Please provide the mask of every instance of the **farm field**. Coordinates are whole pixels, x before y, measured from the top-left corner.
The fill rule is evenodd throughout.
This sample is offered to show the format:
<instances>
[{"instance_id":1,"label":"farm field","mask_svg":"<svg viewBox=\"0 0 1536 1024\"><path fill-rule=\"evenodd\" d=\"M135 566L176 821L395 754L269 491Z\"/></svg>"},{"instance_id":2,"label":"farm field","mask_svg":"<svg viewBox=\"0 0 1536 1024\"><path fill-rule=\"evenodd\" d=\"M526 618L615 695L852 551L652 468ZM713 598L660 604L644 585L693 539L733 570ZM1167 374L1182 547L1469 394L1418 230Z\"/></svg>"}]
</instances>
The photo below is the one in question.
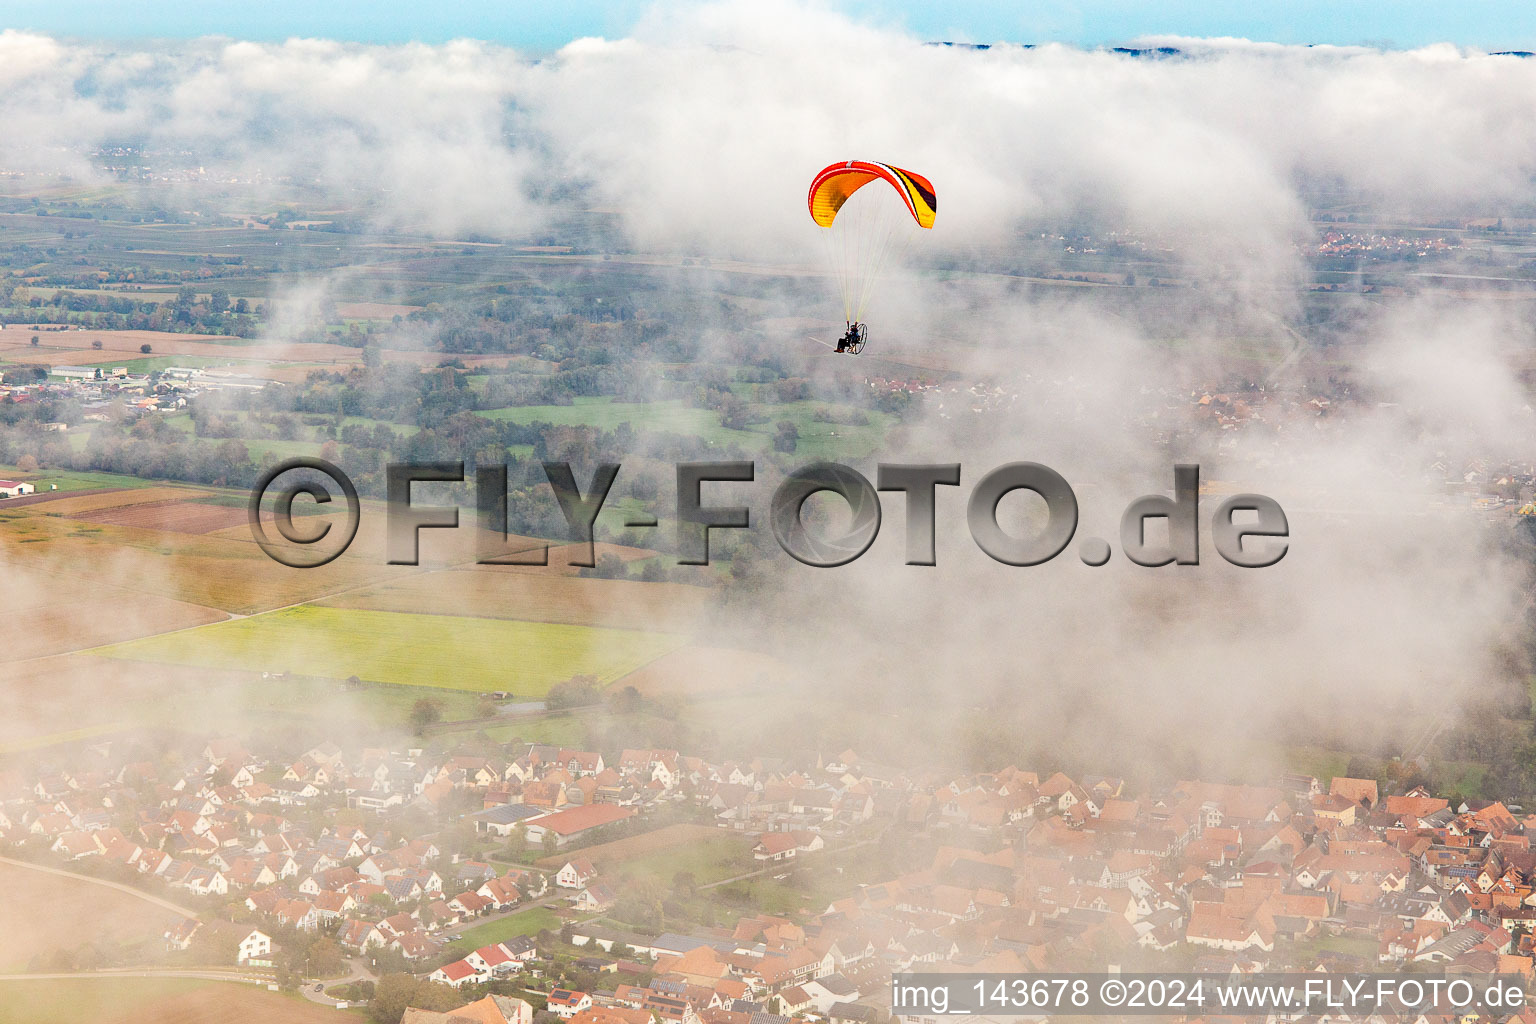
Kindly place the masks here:
<instances>
[{"instance_id":1,"label":"farm field","mask_svg":"<svg viewBox=\"0 0 1536 1024\"><path fill-rule=\"evenodd\" d=\"M218 671L192 666L161 664L147 670L142 662L73 653L18 663L0 679L0 698L8 712L0 722L0 752L30 750L124 732L184 723L192 713L200 729L243 729L255 722L284 725L355 723L362 732L405 728L412 705L424 695L422 687L370 684L348 689L336 680L296 676L264 679L259 671ZM460 690L435 690L429 695L440 705L444 723L476 718L481 712L478 694ZM544 719L527 719L524 727L538 725Z\"/></svg>"},{"instance_id":2,"label":"farm field","mask_svg":"<svg viewBox=\"0 0 1536 1024\"><path fill-rule=\"evenodd\" d=\"M8 712L0 722L0 749L31 749L148 724L170 722L186 712L187 696L216 712L226 705L208 702L207 694L223 686L238 686L246 677L171 666L159 667L152 673L135 663L71 654L14 663L0 678L0 698ZM102 694L111 694L111 700L102 700Z\"/></svg>"},{"instance_id":3,"label":"farm field","mask_svg":"<svg viewBox=\"0 0 1536 1024\"><path fill-rule=\"evenodd\" d=\"M163 954L165 929L181 919L180 915L124 893L94 884L0 863L0 889L8 895L0 904L0 974L40 970L33 962L35 956L45 971L50 953L61 950L73 953L84 944L95 944L120 963L140 962L146 953Z\"/></svg>"},{"instance_id":4,"label":"farm field","mask_svg":"<svg viewBox=\"0 0 1536 1024\"><path fill-rule=\"evenodd\" d=\"M365 1018L365 1010L338 1011L331 1007L308 1002L301 996L267 991L264 987L247 984L214 982L193 990L145 1001L127 1013L102 1019L102 1024L240 1024L352 1024Z\"/></svg>"},{"instance_id":5,"label":"farm field","mask_svg":"<svg viewBox=\"0 0 1536 1024\"><path fill-rule=\"evenodd\" d=\"M745 909L756 908L768 913L788 914L813 912L848 894L848 878L889 878L901 871L898 866L901 854L925 862L932 856L912 853L909 844L893 844L875 840L848 847L833 847L770 866L753 862L744 872L769 867L767 872L710 889L707 895L713 900Z\"/></svg>"},{"instance_id":6,"label":"farm field","mask_svg":"<svg viewBox=\"0 0 1536 1024\"><path fill-rule=\"evenodd\" d=\"M609 431L625 421L653 431L664 431L700 437L715 445L736 445L747 451L767 449L780 421L793 422L800 434L795 454L812 457L859 457L876 449L891 418L878 412L866 412L867 423L854 425L817 421L817 413L845 411L829 404L809 401L756 406L768 419L741 429L723 427L716 411L684 405L680 399L645 403L621 403L605 398L577 398L572 405L519 406L479 412L481 416L524 424L543 422L558 426L588 425Z\"/></svg>"},{"instance_id":7,"label":"farm field","mask_svg":"<svg viewBox=\"0 0 1536 1024\"><path fill-rule=\"evenodd\" d=\"M600 870L613 872L630 878L653 877L670 886L673 875L683 871L691 872L699 885L731 876L762 866L753 862L750 852L752 841L745 836L722 831L706 825L673 824L645 833L540 859L536 863L542 867L557 869L574 856L587 858Z\"/></svg>"},{"instance_id":8,"label":"farm field","mask_svg":"<svg viewBox=\"0 0 1536 1024\"><path fill-rule=\"evenodd\" d=\"M344 679L352 675L371 681L483 692L505 688L522 696L543 696L552 685L579 674L592 675L606 684L682 644L684 638L671 634L522 621L304 606L116 645L97 653L107 657L218 668L248 668Z\"/></svg>"},{"instance_id":9,"label":"farm field","mask_svg":"<svg viewBox=\"0 0 1536 1024\"><path fill-rule=\"evenodd\" d=\"M382 727L399 728L406 721L412 705L423 696L421 687L384 684L366 684L354 689L340 689L335 680L291 676L283 679L252 679L232 696L232 720L237 723L248 718L251 713L279 716L302 716L318 721L355 721ZM463 690L445 690L432 694L432 699L438 703L445 723L473 718L479 713L478 694Z\"/></svg>"},{"instance_id":10,"label":"farm field","mask_svg":"<svg viewBox=\"0 0 1536 1024\"><path fill-rule=\"evenodd\" d=\"M57 504L52 501L21 509L21 516L0 516L0 539L11 570L28 569L89 582L99 581L104 566L110 566L123 583L120 593L145 594L240 614L251 614L267 609L286 606L392 576L389 566L348 555L317 569L298 571L271 560L250 540L247 526L234 527L241 539L211 534L192 534L104 525L49 514ZM113 495L92 495L63 501L95 502Z\"/></svg>"},{"instance_id":11,"label":"farm field","mask_svg":"<svg viewBox=\"0 0 1536 1024\"><path fill-rule=\"evenodd\" d=\"M83 362L77 365L101 368L105 371L121 368L132 374L146 374L175 367L206 369L210 368L227 369L259 376L268 364L250 360L202 356L142 356L137 358L100 359Z\"/></svg>"},{"instance_id":12,"label":"farm field","mask_svg":"<svg viewBox=\"0 0 1536 1024\"><path fill-rule=\"evenodd\" d=\"M153 356L202 356L221 361L295 362L325 364L354 364L362 360L358 349L321 342L284 343L280 342L253 342L234 337L131 330L100 330L36 331L27 325L0 325L0 357L9 362L80 365L112 362L117 352L132 357ZM35 333L40 339L38 346L32 346L29 341ZM150 354L140 351L143 344L152 346ZM92 347L95 341L102 341L102 349ZM123 365L120 357L113 365Z\"/></svg>"},{"instance_id":13,"label":"farm field","mask_svg":"<svg viewBox=\"0 0 1536 1024\"><path fill-rule=\"evenodd\" d=\"M621 878L638 880L647 878L669 888L679 873L691 874L696 885L709 884L763 867L751 855L753 839L712 829L712 835L701 837L671 848L631 858L615 866L614 871Z\"/></svg>"},{"instance_id":14,"label":"farm field","mask_svg":"<svg viewBox=\"0 0 1536 1024\"><path fill-rule=\"evenodd\" d=\"M155 483L140 478L108 473L83 472L55 469L26 472L13 465L0 465L0 472L6 479L21 480L33 483L39 494L47 493L55 486L60 493L71 491L152 487ZM10 499L0 502L0 511L8 506Z\"/></svg>"},{"instance_id":15,"label":"farm field","mask_svg":"<svg viewBox=\"0 0 1536 1024\"><path fill-rule=\"evenodd\" d=\"M431 571L387 582L317 603L328 607L400 611L430 608L440 614L535 620L560 623L681 632L693 630L712 603L709 589L681 584L648 583L463 568Z\"/></svg>"},{"instance_id":16,"label":"farm field","mask_svg":"<svg viewBox=\"0 0 1536 1024\"><path fill-rule=\"evenodd\" d=\"M74 651L162 632L215 622L226 617L220 611L159 596L137 593L120 585L115 579L105 582L84 577L61 576L41 570L12 567L7 575L7 613L0 627L0 646L12 661ZM22 546L28 538L19 531L6 531Z\"/></svg>"},{"instance_id":17,"label":"farm field","mask_svg":"<svg viewBox=\"0 0 1536 1024\"><path fill-rule=\"evenodd\" d=\"M194 534L208 533L242 524L247 521L247 513L239 508L176 498L169 498L76 513L71 517L108 525Z\"/></svg>"},{"instance_id":18,"label":"farm field","mask_svg":"<svg viewBox=\"0 0 1536 1024\"><path fill-rule=\"evenodd\" d=\"M125 731L128 727L122 724L107 723L53 733L47 733L11 740L0 739L0 754L13 754L83 741L116 734Z\"/></svg>"},{"instance_id":19,"label":"farm field","mask_svg":"<svg viewBox=\"0 0 1536 1024\"><path fill-rule=\"evenodd\" d=\"M196 979L115 977L109 975L74 978L0 982L0 1024L77 1024L82 1021L106 1022L144 1007L162 1003L221 983Z\"/></svg>"},{"instance_id":20,"label":"farm field","mask_svg":"<svg viewBox=\"0 0 1536 1024\"><path fill-rule=\"evenodd\" d=\"M463 937L449 944L448 948L458 952L467 953L484 946L519 936L534 935L545 929L555 930L560 928L562 920L554 913L539 905L515 913L505 918L477 925L459 933Z\"/></svg>"},{"instance_id":21,"label":"farm field","mask_svg":"<svg viewBox=\"0 0 1536 1024\"><path fill-rule=\"evenodd\" d=\"M43 514L67 516L83 515L104 510L125 508L140 504L194 498L210 493L205 490L187 487L148 485L135 490L121 490L98 494L59 498L49 503Z\"/></svg>"}]
</instances>

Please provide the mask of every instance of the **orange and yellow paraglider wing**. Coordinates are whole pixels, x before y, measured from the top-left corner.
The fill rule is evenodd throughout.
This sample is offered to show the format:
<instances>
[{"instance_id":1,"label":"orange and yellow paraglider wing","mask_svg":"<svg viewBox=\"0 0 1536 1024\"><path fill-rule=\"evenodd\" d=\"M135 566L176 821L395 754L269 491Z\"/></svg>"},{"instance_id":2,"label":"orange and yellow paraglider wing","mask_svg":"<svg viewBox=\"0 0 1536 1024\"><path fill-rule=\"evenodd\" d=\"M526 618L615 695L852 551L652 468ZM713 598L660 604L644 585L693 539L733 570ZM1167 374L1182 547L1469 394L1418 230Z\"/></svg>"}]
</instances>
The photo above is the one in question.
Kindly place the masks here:
<instances>
[{"instance_id":1,"label":"orange and yellow paraglider wing","mask_svg":"<svg viewBox=\"0 0 1536 1024\"><path fill-rule=\"evenodd\" d=\"M811 215L817 224L823 227L831 227L839 211L853 193L870 182L878 179L886 181L898 192L913 217L922 228L932 228L936 213L936 197L931 183L920 175L886 164L861 161L847 161L829 166L816 175L809 190L808 204Z\"/></svg>"},{"instance_id":2,"label":"orange and yellow paraglider wing","mask_svg":"<svg viewBox=\"0 0 1536 1024\"><path fill-rule=\"evenodd\" d=\"M907 200L909 208L920 226L926 229L932 229L936 215L936 193L930 181L923 176L890 165L888 168L899 181L899 186Z\"/></svg>"},{"instance_id":3,"label":"orange and yellow paraglider wing","mask_svg":"<svg viewBox=\"0 0 1536 1024\"><path fill-rule=\"evenodd\" d=\"M827 167L816 176L809 190L808 203L811 215L818 225L830 228L838 212L853 193L878 176L856 162L850 161Z\"/></svg>"}]
</instances>

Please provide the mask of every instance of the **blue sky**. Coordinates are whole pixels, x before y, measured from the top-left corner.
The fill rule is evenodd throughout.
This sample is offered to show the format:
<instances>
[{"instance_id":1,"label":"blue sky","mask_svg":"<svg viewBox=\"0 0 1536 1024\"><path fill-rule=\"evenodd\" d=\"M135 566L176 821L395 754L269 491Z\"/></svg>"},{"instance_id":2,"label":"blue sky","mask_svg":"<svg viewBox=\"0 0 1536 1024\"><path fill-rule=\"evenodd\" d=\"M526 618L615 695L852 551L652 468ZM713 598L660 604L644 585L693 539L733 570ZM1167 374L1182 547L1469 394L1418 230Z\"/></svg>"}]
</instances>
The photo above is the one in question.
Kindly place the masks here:
<instances>
[{"instance_id":1,"label":"blue sky","mask_svg":"<svg viewBox=\"0 0 1536 1024\"><path fill-rule=\"evenodd\" d=\"M1044 0L1012 3L995 0L948 0L939 4L896 0L827 0L826 5L864 20L901 26L926 39L1032 42L1055 40L1090 45L1121 42L1147 34L1234 36L1289 43L1372 44L1401 47L1444 41L1491 49L1536 49L1536 4L1503 0L1288 0L1171 0L1157 3L1132 0ZM622 36L650 4L641 0L463 0L445 5L349 0L142 0L132 3L105 3L100 0L0 0L0 27L92 38L190 37L212 34L272 41L298 35L380 43L475 37L530 50L549 50L582 35Z\"/></svg>"}]
</instances>

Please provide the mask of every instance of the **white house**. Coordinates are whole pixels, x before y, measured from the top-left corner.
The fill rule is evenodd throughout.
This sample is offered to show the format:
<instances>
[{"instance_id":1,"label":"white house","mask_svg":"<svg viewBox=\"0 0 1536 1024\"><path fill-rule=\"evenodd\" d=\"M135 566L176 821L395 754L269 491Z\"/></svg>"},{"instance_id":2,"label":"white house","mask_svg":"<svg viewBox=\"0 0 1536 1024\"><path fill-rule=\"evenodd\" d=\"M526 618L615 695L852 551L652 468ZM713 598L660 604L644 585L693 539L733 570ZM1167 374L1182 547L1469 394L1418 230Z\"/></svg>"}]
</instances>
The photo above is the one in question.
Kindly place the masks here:
<instances>
[{"instance_id":1,"label":"white house","mask_svg":"<svg viewBox=\"0 0 1536 1024\"><path fill-rule=\"evenodd\" d=\"M466 984L479 984L490 980L490 972L479 968L464 958L448 964L434 971L428 976L428 980L457 988Z\"/></svg>"},{"instance_id":2,"label":"white house","mask_svg":"<svg viewBox=\"0 0 1536 1024\"><path fill-rule=\"evenodd\" d=\"M597 873L590 861L584 858L577 858L566 863L556 874L556 884L561 887L578 890L585 888L596 877Z\"/></svg>"},{"instance_id":3,"label":"white house","mask_svg":"<svg viewBox=\"0 0 1536 1024\"><path fill-rule=\"evenodd\" d=\"M258 930L253 930L240 942L237 960L238 964L247 964L257 960L262 960L268 958L271 952L271 937Z\"/></svg>"},{"instance_id":4,"label":"white house","mask_svg":"<svg viewBox=\"0 0 1536 1024\"><path fill-rule=\"evenodd\" d=\"M24 482L5 480L0 480L0 498L18 497L34 493L35 489L33 484Z\"/></svg>"},{"instance_id":5,"label":"white house","mask_svg":"<svg viewBox=\"0 0 1536 1024\"><path fill-rule=\"evenodd\" d=\"M574 906L583 911L596 911L606 909L617 902L617 896L610 887L602 883L594 883L582 889L572 900Z\"/></svg>"},{"instance_id":6,"label":"white house","mask_svg":"<svg viewBox=\"0 0 1536 1024\"><path fill-rule=\"evenodd\" d=\"M584 1010L588 1009L594 1004L591 995L585 992L561 989L553 989L547 999L547 1009L564 1019L568 1020Z\"/></svg>"}]
</instances>

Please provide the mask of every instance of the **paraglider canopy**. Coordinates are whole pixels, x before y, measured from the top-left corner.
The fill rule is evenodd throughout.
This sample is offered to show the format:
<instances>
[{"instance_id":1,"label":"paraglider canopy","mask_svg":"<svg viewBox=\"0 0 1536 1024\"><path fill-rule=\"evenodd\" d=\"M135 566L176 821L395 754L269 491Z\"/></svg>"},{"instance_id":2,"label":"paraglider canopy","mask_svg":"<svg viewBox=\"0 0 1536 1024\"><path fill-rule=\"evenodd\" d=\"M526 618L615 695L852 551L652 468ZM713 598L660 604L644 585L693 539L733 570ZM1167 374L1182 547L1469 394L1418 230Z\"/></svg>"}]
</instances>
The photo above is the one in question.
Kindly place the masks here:
<instances>
[{"instance_id":1,"label":"paraglider canopy","mask_svg":"<svg viewBox=\"0 0 1536 1024\"><path fill-rule=\"evenodd\" d=\"M826 243L828 263L841 291L846 323L860 327L864 312L874 292L874 284L892 253L903 251L920 229L932 229L936 214L936 193L930 181L921 175L883 162L849 160L827 166L814 176L808 195L808 208ZM850 344L837 351L856 351L864 345L861 334L857 348ZM876 190L855 196L870 183L880 183Z\"/></svg>"},{"instance_id":2,"label":"paraglider canopy","mask_svg":"<svg viewBox=\"0 0 1536 1024\"><path fill-rule=\"evenodd\" d=\"M905 203L910 214L921 228L932 229L936 215L936 195L932 184L924 176L884 163L849 160L843 163L828 166L814 178L809 191L808 202L812 218L822 227L831 228L837 215L854 192L873 181L882 180L894 187Z\"/></svg>"}]
</instances>

